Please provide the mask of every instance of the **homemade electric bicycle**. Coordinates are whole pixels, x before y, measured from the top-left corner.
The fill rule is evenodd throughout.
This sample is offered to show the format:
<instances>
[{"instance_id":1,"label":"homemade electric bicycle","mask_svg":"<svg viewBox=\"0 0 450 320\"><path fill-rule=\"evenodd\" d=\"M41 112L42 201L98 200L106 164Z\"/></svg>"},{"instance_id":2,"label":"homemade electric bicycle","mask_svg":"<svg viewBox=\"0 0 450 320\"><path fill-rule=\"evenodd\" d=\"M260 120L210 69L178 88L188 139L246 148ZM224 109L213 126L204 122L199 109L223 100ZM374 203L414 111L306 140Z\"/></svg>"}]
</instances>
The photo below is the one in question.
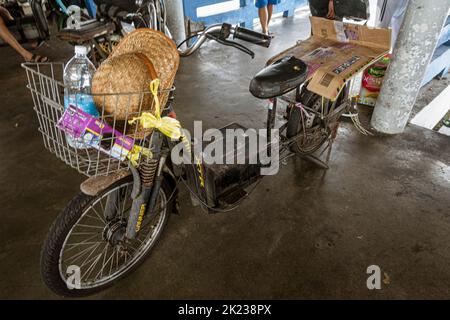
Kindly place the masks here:
<instances>
[{"instance_id":1,"label":"homemade electric bicycle","mask_svg":"<svg viewBox=\"0 0 450 320\"><path fill-rule=\"evenodd\" d=\"M201 162L201 155L193 155L191 164L174 165L170 156L172 148L180 142L171 140L159 130L146 131L128 121L141 116L141 110L129 113L125 120L106 114L102 106L97 105L100 114L99 121L125 134L139 150L150 150L141 153L139 157L120 159L94 148L74 148L70 146L63 131L58 128L58 124L65 111L63 100L64 85L61 80L64 64L27 64L22 65L26 70L33 101L45 147L68 165L90 178L81 185L82 192L69 202L54 223L43 246L41 261L42 277L47 286L56 293L65 296L84 296L103 290L136 268L149 254L166 226L170 214L178 210L177 189L181 182L187 187L195 204L201 206L211 213L228 211L237 207L261 178L262 164L208 165ZM276 142L279 147L280 161L290 156L297 155L322 167L328 168L315 153L329 150L336 133L340 116L350 107L346 88L335 102L326 99L306 90L307 64L293 57L286 57L264 68L251 82L250 91L257 97L271 101L267 119L267 147ZM192 46L179 53L183 56L188 56L197 50L208 38L253 55L252 51L236 42L227 39L231 37L266 47L270 46L270 37L253 31L225 24L210 27L200 34ZM169 95L168 101L161 111L162 116L171 114L175 88L161 88L158 93ZM137 97L141 99L156 92L143 92L117 95L117 100L129 101ZM107 151L118 138L113 134L102 138L101 145ZM285 107L284 123L278 124L275 116L282 103ZM232 124L220 130L233 129L246 129L237 124ZM271 133L276 128L281 133L273 140Z\"/></svg>"}]
</instances>

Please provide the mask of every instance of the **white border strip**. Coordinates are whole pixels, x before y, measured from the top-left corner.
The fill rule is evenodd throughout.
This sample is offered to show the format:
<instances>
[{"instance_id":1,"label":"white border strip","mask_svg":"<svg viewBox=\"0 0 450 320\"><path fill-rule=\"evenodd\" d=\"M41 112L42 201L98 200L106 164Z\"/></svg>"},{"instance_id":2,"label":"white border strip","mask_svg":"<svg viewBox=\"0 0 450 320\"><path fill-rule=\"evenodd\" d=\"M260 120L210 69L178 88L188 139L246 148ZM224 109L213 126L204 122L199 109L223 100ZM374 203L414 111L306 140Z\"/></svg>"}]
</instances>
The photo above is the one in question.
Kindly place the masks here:
<instances>
[{"instance_id":1,"label":"white border strip","mask_svg":"<svg viewBox=\"0 0 450 320\"><path fill-rule=\"evenodd\" d=\"M450 85L445 90L411 120L411 123L431 130L438 124L447 113L450 109Z\"/></svg>"},{"instance_id":2,"label":"white border strip","mask_svg":"<svg viewBox=\"0 0 450 320\"><path fill-rule=\"evenodd\" d=\"M197 8L197 17L201 18L224 13L240 9L240 1L238 0L233 0L229 1L226 1L205 6Z\"/></svg>"},{"instance_id":3,"label":"white border strip","mask_svg":"<svg viewBox=\"0 0 450 320\"><path fill-rule=\"evenodd\" d=\"M443 126L439 131L439 133L449 136L450 136L450 128Z\"/></svg>"}]
</instances>

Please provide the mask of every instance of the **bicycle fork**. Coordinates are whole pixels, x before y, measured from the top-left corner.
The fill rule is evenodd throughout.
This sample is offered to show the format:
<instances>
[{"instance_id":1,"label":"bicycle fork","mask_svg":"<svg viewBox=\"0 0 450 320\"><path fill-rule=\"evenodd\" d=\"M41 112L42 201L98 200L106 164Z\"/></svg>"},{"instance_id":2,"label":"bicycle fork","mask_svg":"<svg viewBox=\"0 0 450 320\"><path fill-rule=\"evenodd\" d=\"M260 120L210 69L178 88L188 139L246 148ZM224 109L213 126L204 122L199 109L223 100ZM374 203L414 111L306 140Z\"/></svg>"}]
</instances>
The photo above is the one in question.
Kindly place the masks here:
<instances>
[{"instance_id":1,"label":"bicycle fork","mask_svg":"<svg viewBox=\"0 0 450 320\"><path fill-rule=\"evenodd\" d=\"M129 215L125 234L125 238L134 239L140 230L143 220L145 216L155 214L154 210L156 205L163 178L163 170L167 157L167 152L162 149L164 139L162 133L158 132L154 132L152 136L150 145L153 154L152 158L148 158L142 159L139 168L130 167L133 177L133 189L130 196L133 200ZM120 195L116 191L108 196L105 210L105 214L108 219L112 219L115 217Z\"/></svg>"}]
</instances>

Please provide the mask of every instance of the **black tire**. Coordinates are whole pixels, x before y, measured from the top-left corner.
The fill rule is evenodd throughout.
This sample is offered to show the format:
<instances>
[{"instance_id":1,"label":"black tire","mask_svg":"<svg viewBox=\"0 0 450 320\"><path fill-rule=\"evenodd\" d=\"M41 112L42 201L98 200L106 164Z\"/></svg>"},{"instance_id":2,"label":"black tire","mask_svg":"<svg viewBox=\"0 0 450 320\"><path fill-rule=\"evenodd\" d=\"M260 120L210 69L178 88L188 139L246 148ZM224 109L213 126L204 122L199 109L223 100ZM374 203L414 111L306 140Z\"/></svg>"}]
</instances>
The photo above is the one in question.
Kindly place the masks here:
<instances>
[{"instance_id":1,"label":"black tire","mask_svg":"<svg viewBox=\"0 0 450 320\"><path fill-rule=\"evenodd\" d=\"M61 296L68 297L81 297L91 295L101 291L111 286L117 281L134 271L148 256L156 244L168 221L168 218L173 211L174 201L174 197L170 198L173 194L174 188L164 179L161 188L165 195L168 201L165 215L162 222L162 230L157 236L155 241L139 259L123 274L111 282L94 288L84 289L69 289L66 283L60 274L59 267L59 259L61 251L67 235L80 218L83 213L94 201L114 188L120 185L131 181L132 177L128 176L103 191L95 197L89 196L83 193L79 193L75 198L71 200L65 208L59 215L51 227L42 249L41 254L41 273L44 283L55 293Z\"/></svg>"},{"instance_id":2,"label":"black tire","mask_svg":"<svg viewBox=\"0 0 450 320\"><path fill-rule=\"evenodd\" d=\"M291 138L296 136L303 130L302 121L302 114L300 108L293 106L290 111L288 123L286 131L287 138ZM327 141L328 137L327 135L322 135L321 139L316 143L310 147L306 149L301 148L297 142L294 142L291 147L292 152L297 154L304 155L311 154L315 152Z\"/></svg>"},{"instance_id":3,"label":"black tire","mask_svg":"<svg viewBox=\"0 0 450 320\"><path fill-rule=\"evenodd\" d=\"M296 136L304 130L302 123L302 111L298 107L294 106L290 108L289 113L288 124L286 130L286 134L287 138L292 138ZM332 131L330 127L326 131L322 129L322 133L315 143L305 147L300 147L298 142L293 143L291 147L292 152L301 155L308 155L312 154L321 148L326 142L330 136ZM304 89L301 93L298 99L302 104L311 108L319 103L322 97L306 89ZM321 124L319 119L316 117L312 127L320 131ZM345 95L343 89L337 99L337 105L341 105Z\"/></svg>"}]
</instances>

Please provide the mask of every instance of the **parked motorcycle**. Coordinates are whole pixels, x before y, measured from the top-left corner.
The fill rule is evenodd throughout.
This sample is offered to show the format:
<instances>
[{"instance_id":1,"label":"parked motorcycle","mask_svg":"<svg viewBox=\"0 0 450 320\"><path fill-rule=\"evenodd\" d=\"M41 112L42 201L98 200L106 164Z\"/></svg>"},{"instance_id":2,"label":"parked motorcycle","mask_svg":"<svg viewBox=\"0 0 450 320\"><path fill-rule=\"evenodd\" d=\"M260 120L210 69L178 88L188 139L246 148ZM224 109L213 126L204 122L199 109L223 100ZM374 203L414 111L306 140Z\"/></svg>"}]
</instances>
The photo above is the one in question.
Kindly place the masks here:
<instances>
[{"instance_id":1,"label":"parked motorcycle","mask_svg":"<svg viewBox=\"0 0 450 320\"><path fill-rule=\"evenodd\" d=\"M58 32L57 37L74 45L84 45L91 49L89 57L93 63L97 66L110 55L113 49L125 35L138 28L148 28L160 31L171 37L169 29L167 26L167 14L164 0L122 0L97 0L97 16L93 18L87 18L79 14L80 21L75 21L73 16L68 23L66 21L66 27ZM78 9L74 9L72 14L76 13Z\"/></svg>"},{"instance_id":2,"label":"parked motorcycle","mask_svg":"<svg viewBox=\"0 0 450 320\"><path fill-rule=\"evenodd\" d=\"M15 21L5 21L7 26L18 41L22 43L30 41L37 41L38 43L49 39L50 35L47 19L48 9L47 2L44 0L5 0L2 4L10 13L14 20ZM0 38L0 44L2 41Z\"/></svg>"}]
</instances>

